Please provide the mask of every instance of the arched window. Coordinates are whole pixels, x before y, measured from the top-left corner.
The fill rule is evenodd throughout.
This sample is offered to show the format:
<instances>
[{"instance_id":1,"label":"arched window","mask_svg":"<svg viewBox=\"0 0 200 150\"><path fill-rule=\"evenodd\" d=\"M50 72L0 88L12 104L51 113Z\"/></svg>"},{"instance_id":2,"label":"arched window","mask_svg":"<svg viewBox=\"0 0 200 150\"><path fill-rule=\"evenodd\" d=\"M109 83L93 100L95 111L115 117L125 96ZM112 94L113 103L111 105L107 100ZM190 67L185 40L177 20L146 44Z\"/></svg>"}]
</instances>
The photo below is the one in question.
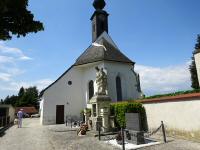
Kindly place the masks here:
<instances>
[{"instance_id":1,"label":"arched window","mask_svg":"<svg viewBox=\"0 0 200 150\"><path fill-rule=\"evenodd\" d=\"M117 101L122 101L122 92L121 83L121 79L118 75L116 78L116 85L117 97Z\"/></svg>"},{"instance_id":2,"label":"arched window","mask_svg":"<svg viewBox=\"0 0 200 150\"><path fill-rule=\"evenodd\" d=\"M92 79L89 83L89 99L91 99L94 95L94 85Z\"/></svg>"}]
</instances>

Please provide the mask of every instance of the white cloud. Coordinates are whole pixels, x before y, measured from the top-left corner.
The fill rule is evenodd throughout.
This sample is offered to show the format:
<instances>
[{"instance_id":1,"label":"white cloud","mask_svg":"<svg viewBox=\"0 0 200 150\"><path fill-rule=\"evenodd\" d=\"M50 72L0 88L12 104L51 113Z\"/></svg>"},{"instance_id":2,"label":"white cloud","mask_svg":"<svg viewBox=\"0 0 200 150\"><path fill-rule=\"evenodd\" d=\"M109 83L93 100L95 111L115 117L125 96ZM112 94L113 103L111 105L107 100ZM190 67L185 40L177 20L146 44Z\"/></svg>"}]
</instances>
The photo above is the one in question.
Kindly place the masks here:
<instances>
[{"instance_id":1,"label":"white cloud","mask_svg":"<svg viewBox=\"0 0 200 150\"><path fill-rule=\"evenodd\" d=\"M0 63L1 65L7 63L14 63L14 58L12 57L0 55Z\"/></svg>"},{"instance_id":2,"label":"white cloud","mask_svg":"<svg viewBox=\"0 0 200 150\"><path fill-rule=\"evenodd\" d=\"M8 55L11 56L9 55L13 56L13 58L21 60L30 60L31 58L25 55L21 49L17 48L10 47L6 46L5 42L0 42L0 54Z\"/></svg>"},{"instance_id":3,"label":"white cloud","mask_svg":"<svg viewBox=\"0 0 200 150\"><path fill-rule=\"evenodd\" d=\"M4 81L10 81L11 75L7 73L0 73L0 82L1 80Z\"/></svg>"},{"instance_id":4,"label":"white cloud","mask_svg":"<svg viewBox=\"0 0 200 150\"><path fill-rule=\"evenodd\" d=\"M32 58L25 56L23 56L18 59L22 60L32 60Z\"/></svg>"},{"instance_id":5,"label":"white cloud","mask_svg":"<svg viewBox=\"0 0 200 150\"><path fill-rule=\"evenodd\" d=\"M18 75L23 73L24 71L24 70L19 68L18 66L18 62L21 61L31 60L31 58L25 55L21 49L20 51L20 49L7 46L5 42L0 41L0 81L11 81L12 79ZM1 86L1 82L0 83Z\"/></svg>"},{"instance_id":6,"label":"white cloud","mask_svg":"<svg viewBox=\"0 0 200 150\"><path fill-rule=\"evenodd\" d=\"M135 70L140 74L140 78L142 89L144 92L144 93L148 95L165 93L174 92L179 90L183 90L190 89L190 73L188 68L190 63L188 62L182 65L178 65L161 68L157 67L146 66L142 65L136 65L136 66Z\"/></svg>"},{"instance_id":7,"label":"white cloud","mask_svg":"<svg viewBox=\"0 0 200 150\"><path fill-rule=\"evenodd\" d=\"M34 81L27 82L21 81L17 82L19 81L13 81L5 83L4 82L4 86L0 86L0 90L9 91L13 92L14 93L18 92L21 87L24 86L22 87L27 88L31 86L36 86L38 89L40 91L45 88L53 82L53 80L49 79L43 79Z\"/></svg>"}]
</instances>

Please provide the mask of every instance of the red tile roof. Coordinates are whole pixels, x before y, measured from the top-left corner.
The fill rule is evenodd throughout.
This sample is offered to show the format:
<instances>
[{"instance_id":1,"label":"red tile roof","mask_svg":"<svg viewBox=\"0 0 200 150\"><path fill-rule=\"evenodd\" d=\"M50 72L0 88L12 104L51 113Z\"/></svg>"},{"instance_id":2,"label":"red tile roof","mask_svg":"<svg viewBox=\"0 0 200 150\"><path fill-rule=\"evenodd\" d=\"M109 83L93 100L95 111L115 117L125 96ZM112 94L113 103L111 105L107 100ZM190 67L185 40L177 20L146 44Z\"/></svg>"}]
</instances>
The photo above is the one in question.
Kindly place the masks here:
<instances>
[{"instance_id":1,"label":"red tile roof","mask_svg":"<svg viewBox=\"0 0 200 150\"><path fill-rule=\"evenodd\" d=\"M30 114L38 113L38 112L35 107L16 107L15 112L16 113L21 109L23 109L23 112Z\"/></svg>"},{"instance_id":2,"label":"red tile roof","mask_svg":"<svg viewBox=\"0 0 200 150\"><path fill-rule=\"evenodd\" d=\"M200 93L191 93L189 94L184 94L173 96L167 96L158 98L146 99L133 100L133 102L139 102L143 104L154 103L159 103L172 102L187 101L196 100L200 100ZM122 101L120 102L113 102L116 103L130 102L132 101Z\"/></svg>"},{"instance_id":3,"label":"red tile roof","mask_svg":"<svg viewBox=\"0 0 200 150\"><path fill-rule=\"evenodd\" d=\"M200 93L193 93L189 94L183 94L175 96L168 96L164 97L156 98L149 99L137 100L137 102L140 102L144 104L147 103L155 103L170 102L184 101L195 100L200 100Z\"/></svg>"}]
</instances>

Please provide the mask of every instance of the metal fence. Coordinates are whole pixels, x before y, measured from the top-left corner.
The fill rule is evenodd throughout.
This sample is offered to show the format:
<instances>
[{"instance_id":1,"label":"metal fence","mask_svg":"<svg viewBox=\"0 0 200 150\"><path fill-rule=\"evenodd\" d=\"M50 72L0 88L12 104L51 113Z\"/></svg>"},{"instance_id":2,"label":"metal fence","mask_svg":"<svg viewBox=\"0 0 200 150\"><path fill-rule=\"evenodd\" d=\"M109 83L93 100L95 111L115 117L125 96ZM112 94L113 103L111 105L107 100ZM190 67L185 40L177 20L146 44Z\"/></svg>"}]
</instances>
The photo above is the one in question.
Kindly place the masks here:
<instances>
[{"instance_id":1,"label":"metal fence","mask_svg":"<svg viewBox=\"0 0 200 150\"><path fill-rule=\"evenodd\" d=\"M0 128L3 127L5 127L9 125L10 123L10 116L2 116L4 117L0 117Z\"/></svg>"}]
</instances>

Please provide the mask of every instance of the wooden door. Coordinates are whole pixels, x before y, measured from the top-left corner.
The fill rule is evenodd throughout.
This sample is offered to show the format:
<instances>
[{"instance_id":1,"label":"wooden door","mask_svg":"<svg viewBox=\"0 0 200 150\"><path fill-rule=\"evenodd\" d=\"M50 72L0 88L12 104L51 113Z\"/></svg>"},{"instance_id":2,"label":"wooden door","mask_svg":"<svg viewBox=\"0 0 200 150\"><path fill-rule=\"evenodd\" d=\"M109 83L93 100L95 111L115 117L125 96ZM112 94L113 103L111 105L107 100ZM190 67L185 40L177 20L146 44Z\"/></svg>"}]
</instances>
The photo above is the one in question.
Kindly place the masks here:
<instances>
[{"instance_id":1,"label":"wooden door","mask_svg":"<svg viewBox=\"0 0 200 150\"><path fill-rule=\"evenodd\" d=\"M64 122L64 105L57 105L56 108L56 124L63 124Z\"/></svg>"}]
</instances>

